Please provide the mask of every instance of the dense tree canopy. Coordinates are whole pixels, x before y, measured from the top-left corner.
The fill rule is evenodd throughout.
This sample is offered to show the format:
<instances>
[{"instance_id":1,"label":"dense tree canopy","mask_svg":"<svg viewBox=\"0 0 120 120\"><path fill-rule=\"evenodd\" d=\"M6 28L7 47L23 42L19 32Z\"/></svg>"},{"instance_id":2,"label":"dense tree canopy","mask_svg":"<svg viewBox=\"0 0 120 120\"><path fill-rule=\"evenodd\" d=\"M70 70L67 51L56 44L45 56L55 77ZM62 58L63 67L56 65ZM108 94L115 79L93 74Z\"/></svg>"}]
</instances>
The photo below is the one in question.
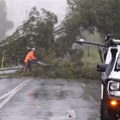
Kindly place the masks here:
<instances>
[{"instance_id":1,"label":"dense tree canopy","mask_svg":"<svg viewBox=\"0 0 120 120\"><path fill-rule=\"evenodd\" d=\"M119 34L120 30L120 0L67 0L68 6L66 16L60 27L58 28L56 32L58 35L57 44L60 51L64 54L67 52L70 52L72 48L72 46L75 40L81 38L79 37L83 37L82 35L83 31L87 31L91 33L95 33L93 32L96 31L103 37L107 34Z\"/></svg>"},{"instance_id":2,"label":"dense tree canopy","mask_svg":"<svg viewBox=\"0 0 120 120\"><path fill-rule=\"evenodd\" d=\"M64 20L60 26L58 26L54 31L54 26L57 22L57 16L50 12L44 9L41 9L41 11L39 11L34 7L31 11L29 15L29 20L25 21L23 25L19 27L18 28L13 35L6 39L10 42L9 43L6 47L6 54L9 58L5 60L11 59L14 55L16 55L19 53L24 53L25 50L27 46L31 47L35 46L38 50L38 51L42 49L43 50L47 52L51 51L51 49L57 53L58 55L62 55L62 56L70 54L74 51L72 48L74 41L79 38L82 34L81 33L86 30L92 33L97 29L98 32L102 35L109 34L107 33L119 34L120 28L120 21L119 23L120 17L120 1L118 0L67 0L68 6L66 16ZM0 9L3 10L5 9ZM24 56L23 54L22 57Z\"/></svg>"},{"instance_id":3,"label":"dense tree canopy","mask_svg":"<svg viewBox=\"0 0 120 120\"><path fill-rule=\"evenodd\" d=\"M68 16L71 16L71 20L72 19L76 20L74 21L79 25L76 27L81 28L81 27L87 30L92 31L95 29L93 28L97 28L98 31L102 34L109 34L107 33L119 34L120 28L120 1L118 0L68 0L69 9Z\"/></svg>"},{"instance_id":4,"label":"dense tree canopy","mask_svg":"<svg viewBox=\"0 0 120 120\"><path fill-rule=\"evenodd\" d=\"M29 19L27 21L26 20L22 26L18 27L14 34L6 39L6 40L10 43L6 45L5 50L6 48L5 55L6 55L5 58L7 64L11 63L11 64L15 63L15 60L16 62L19 56L19 60L20 58L22 63L26 54L26 47L36 47L38 53L42 54L42 50L40 49L44 49L44 51L49 52L49 50L53 49L54 45L54 24L58 23L57 22L57 16L52 13L44 9L41 9L41 11L38 11L34 6L31 11L29 15Z\"/></svg>"}]
</instances>

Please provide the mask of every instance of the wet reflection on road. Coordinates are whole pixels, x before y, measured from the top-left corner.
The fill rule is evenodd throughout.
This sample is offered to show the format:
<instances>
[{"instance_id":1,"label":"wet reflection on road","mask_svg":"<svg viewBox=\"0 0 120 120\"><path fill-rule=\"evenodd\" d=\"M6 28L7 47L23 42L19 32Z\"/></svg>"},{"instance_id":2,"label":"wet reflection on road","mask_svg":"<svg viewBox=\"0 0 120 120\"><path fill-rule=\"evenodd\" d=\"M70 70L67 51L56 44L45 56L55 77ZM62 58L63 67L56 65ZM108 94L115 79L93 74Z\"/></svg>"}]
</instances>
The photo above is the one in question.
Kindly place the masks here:
<instances>
[{"instance_id":1,"label":"wet reflection on road","mask_svg":"<svg viewBox=\"0 0 120 120\"><path fill-rule=\"evenodd\" d=\"M53 79L46 80L40 79L35 79L12 99L0 112L1 119L0 120L55 120L55 119L59 120L59 119L63 120L67 120L69 116L68 111L72 111L73 112L69 114L75 113L73 114L75 120L100 120L99 117L100 96L100 81L96 80L95 81L91 80L73 80Z\"/></svg>"}]
</instances>

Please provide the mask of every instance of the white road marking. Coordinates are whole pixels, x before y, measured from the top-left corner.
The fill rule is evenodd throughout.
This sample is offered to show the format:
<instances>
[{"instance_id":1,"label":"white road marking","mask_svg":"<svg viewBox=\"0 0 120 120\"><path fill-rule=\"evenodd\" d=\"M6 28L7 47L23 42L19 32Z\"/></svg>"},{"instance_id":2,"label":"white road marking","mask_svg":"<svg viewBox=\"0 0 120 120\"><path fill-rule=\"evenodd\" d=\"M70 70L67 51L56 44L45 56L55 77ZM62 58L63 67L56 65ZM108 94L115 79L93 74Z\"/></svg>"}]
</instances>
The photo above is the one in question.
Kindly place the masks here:
<instances>
[{"instance_id":1,"label":"white road marking","mask_svg":"<svg viewBox=\"0 0 120 120\"><path fill-rule=\"evenodd\" d=\"M29 80L26 80L19 85L9 92L1 96L0 95L0 100L3 99L8 96L15 91L21 86Z\"/></svg>"},{"instance_id":2,"label":"white road marking","mask_svg":"<svg viewBox=\"0 0 120 120\"><path fill-rule=\"evenodd\" d=\"M29 83L32 79L28 80L26 80L19 85L15 88L9 92L1 96L0 99L2 99L6 97L8 97L1 103L0 104L0 109L14 96L17 92Z\"/></svg>"},{"instance_id":3,"label":"white road marking","mask_svg":"<svg viewBox=\"0 0 120 120\"><path fill-rule=\"evenodd\" d=\"M67 115L66 116L58 117L53 117L49 119L51 120L75 120L76 118L75 110L67 110L66 114L67 112Z\"/></svg>"},{"instance_id":4,"label":"white road marking","mask_svg":"<svg viewBox=\"0 0 120 120\"><path fill-rule=\"evenodd\" d=\"M76 118L75 110L67 110L67 114L69 118Z\"/></svg>"}]
</instances>

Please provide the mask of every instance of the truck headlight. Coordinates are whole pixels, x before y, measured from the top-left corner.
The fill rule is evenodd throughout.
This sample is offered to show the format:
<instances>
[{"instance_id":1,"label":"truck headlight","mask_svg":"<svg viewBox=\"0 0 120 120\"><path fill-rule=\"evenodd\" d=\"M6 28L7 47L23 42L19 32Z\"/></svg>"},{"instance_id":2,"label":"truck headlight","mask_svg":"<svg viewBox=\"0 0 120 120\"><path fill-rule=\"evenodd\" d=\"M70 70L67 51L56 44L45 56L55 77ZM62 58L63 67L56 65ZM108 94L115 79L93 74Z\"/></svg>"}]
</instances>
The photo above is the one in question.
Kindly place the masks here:
<instances>
[{"instance_id":1,"label":"truck headlight","mask_svg":"<svg viewBox=\"0 0 120 120\"><path fill-rule=\"evenodd\" d=\"M120 82L114 81L110 81L109 86L109 91L110 95L119 96L120 96Z\"/></svg>"},{"instance_id":2,"label":"truck headlight","mask_svg":"<svg viewBox=\"0 0 120 120\"><path fill-rule=\"evenodd\" d=\"M115 91L120 89L120 83L118 82L111 82L110 85L110 90Z\"/></svg>"}]
</instances>

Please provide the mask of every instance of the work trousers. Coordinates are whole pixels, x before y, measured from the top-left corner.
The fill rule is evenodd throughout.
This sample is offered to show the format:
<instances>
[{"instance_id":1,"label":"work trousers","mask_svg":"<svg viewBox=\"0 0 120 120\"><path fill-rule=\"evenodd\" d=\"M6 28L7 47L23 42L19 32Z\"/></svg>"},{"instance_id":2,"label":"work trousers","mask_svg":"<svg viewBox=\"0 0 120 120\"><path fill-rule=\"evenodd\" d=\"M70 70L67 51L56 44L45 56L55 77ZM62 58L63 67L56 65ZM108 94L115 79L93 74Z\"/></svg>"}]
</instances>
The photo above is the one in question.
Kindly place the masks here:
<instances>
[{"instance_id":1,"label":"work trousers","mask_svg":"<svg viewBox=\"0 0 120 120\"><path fill-rule=\"evenodd\" d=\"M32 71L31 65L33 61L34 60L28 60L27 64L26 62L24 67L24 71L25 73L28 68L30 72L31 71Z\"/></svg>"}]
</instances>

